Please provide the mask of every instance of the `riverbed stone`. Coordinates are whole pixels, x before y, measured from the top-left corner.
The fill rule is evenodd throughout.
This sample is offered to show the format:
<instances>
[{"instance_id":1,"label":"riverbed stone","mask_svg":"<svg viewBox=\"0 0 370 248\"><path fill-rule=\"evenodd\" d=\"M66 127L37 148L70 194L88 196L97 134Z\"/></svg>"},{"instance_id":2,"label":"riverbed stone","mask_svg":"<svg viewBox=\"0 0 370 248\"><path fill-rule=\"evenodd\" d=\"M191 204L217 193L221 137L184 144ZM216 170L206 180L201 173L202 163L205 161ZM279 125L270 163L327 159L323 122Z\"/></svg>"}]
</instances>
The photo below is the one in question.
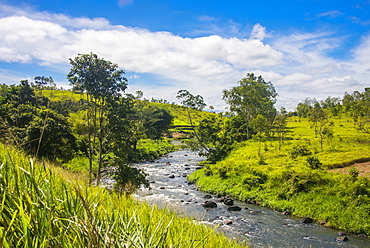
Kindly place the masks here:
<instances>
[{"instance_id":1,"label":"riverbed stone","mask_svg":"<svg viewBox=\"0 0 370 248\"><path fill-rule=\"evenodd\" d=\"M234 223L230 220L227 220L225 223L225 225L230 225Z\"/></svg>"},{"instance_id":2,"label":"riverbed stone","mask_svg":"<svg viewBox=\"0 0 370 248\"><path fill-rule=\"evenodd\" d=\"M230 206L226 209L229 211L241 211L242 210L241 207L237 206L233 205L235 206Z\"/></svg>"},{"instance_id":3,"label":"riverbed stone","mask_svg":"<svg viewBox=\"0 0 370 248\"><path fill-rule=\"evenodd\" d=\"M291 211L287 210L285 211L284 211L280 214L287 216L289 216L293 213Z\"/></svg>"},{"instance_id":4,"label":"riverbed stone","mask_svg":"<svg viewBox=\"0 0 370 248\"><path fill-rule=\"evenodd\" d=\"M217 204L215 202L211 201L205 201L203 205L204 208L217 208Z\"/></svg>"},{"instance_id":5,"label":"riverbed stone","mask_svg":"<svg viewBox=\"0 0 370 248\"><path fill-rule=\"evenodd\" d=\"M348 241L348 238L345 236L340 236L336 238L336 241L339 242L343 242Z\"/></svg>"},{"instance_id":6,"label":"riverbed stone","mask_svg":"<svg viewBox=\"0 0 370 248\"><path fill-rule=\"evenodd\" d=\"M344 236L348 235L346 232L340 231L338 233L339 236Z\"/></svg>"},{"instance_id":7,"label":"riverbed stone","mask_svg":"<svg viewBox=\"0 0 370 248\"><path fill-rule=\"evenodd\" d=\"M234 200L230 198L225 198L227 199L224 199L223 203L226 205L230 206L234 205Z\"/></svg>"},{"instance_id":8,"label":"riverbed stone","mask_svg":"<svg viewBox=\"0 0 370 248\"><path fill-rule=\"evenodd\" d=\"M305 217L301 219L300 222L303 223L313 223L314 220L312 218L308 217Z\"/></svg>"},{"instance_id":9,"label":"riverbed stone","mask_svg":"<svg viewBox=\"0 0 370 248\"><path fill-rule=\"evenodd\" d=\"M213 197L210 195L206 195L202 198L207 199L211 199Z\"/></svg>"},{"instance_id":10,"label":"riverbed stone","mask_svg":"<svg viewBox=\"0 0 370 248\"><path fill-rule=\"evenodd\" d=\"M167 177L174 179L172 178L175 178L175 175L171 175Z\"/></svg>"}]
</instances>

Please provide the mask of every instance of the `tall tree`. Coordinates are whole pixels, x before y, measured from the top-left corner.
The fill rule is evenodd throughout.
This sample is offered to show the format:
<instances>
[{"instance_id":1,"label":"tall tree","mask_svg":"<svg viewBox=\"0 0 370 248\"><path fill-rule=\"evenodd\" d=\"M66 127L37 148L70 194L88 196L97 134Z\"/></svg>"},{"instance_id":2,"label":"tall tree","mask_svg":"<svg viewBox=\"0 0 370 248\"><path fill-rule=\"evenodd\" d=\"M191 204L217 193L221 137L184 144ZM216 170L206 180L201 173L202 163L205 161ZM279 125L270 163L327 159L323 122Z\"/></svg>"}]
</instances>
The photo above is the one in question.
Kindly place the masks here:
<instances>
[{"instance_id":1,"label":"tall tree","mask_svg":"<svg viewBox=\"0 0 370 248\"><path fill-rule=\"evenodd\" d=\"M84 93L86 97L87 110L88 134L90 181L91 184L92 180L92 167L94 154L97 154L98 160L98 164L97 185L100 181L100 171L103 165L104 159L107 154L106 145L108 142L107 138L109 130L108 131L107 117L109 109L109 104L116 101L121 96L121 92L124 92L127 87L127 79L123 76L125 71L118 69L118 65L104 59L98 57L96 54L91 53L89 54L81 54L73 59L69 59L72 66L67 76L74 90Z\"/></svg>"},{"instance_id":2,"label":"tall tree","mask_svg":"<svg viewBox=\"0 0 370 248\"><path fill-rule=\"evenodd\" d=\"M192 116L192 110L203 110L206 105L202 96L200 95L194 95L189 92L190 91L184 90L180 90L177 94L176 98L182 101L181 102L181 103L185 108L186 106L187 114L191 127L194 129L193 133L197 140L199 145L208 152L209 152L209 148L205 145L203 140L201 138L197 133L194 127L195 127Z\"/></svg>"},{"instance_id":3,"label":"tall tree","mask_svg":"<svg viewBox=\"0 0 370 248\"><path fill-rule=\"evenodd\" d=\"M274 128L277 134L278 138L278 145L279 151L282 146L283 147L286 130L288 115L288 114L285 108L283 107L281 107L279 112L277 116L275 117L274 122Z\"/></svg>"},{"instance_id":4,"label":"tall tree","mask_svg":"<svg viewBox=\"0 0 370 248\"><path fill-rule=\"evenodd\" d=\"M249 130L252 120L259 114L264 116L271 124L276 114L276 110L273 105L276 103L276 98L277 94L274 87L271 82L267 82L260 76L256 77L253 73L248 73L246 77L241 79L239 82L239 86L236 86L229 90L223 90L223 98L230 106L230 111L239 115L245 120L246 126L247 137L250 138L250 130Z\"/></svg>"}]
</instances>

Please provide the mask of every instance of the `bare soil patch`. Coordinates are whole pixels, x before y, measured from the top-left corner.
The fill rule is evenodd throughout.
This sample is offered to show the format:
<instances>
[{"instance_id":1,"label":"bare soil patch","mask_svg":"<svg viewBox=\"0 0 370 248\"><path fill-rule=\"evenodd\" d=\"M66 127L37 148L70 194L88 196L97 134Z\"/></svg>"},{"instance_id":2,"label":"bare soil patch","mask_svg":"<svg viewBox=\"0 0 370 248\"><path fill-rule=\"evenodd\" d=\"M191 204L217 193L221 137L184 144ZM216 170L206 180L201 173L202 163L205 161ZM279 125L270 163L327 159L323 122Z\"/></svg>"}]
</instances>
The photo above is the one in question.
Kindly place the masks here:
<instances>
[{"instance_id":1,"label":"bare soil patch","mask_svg":"<svg viewBox=\"0 0 370 248\"><path fill-rule=\"evenodd\" d=\"M360 176L366 177L370 178L370 162L365 162L363 163L357 163L347 167L342 168L338 168L329 170L329 172L340 172L338 173L348 174L348 171L350 167L354 167L360 172L359 175Z\"/></svg>"}]
</instances>

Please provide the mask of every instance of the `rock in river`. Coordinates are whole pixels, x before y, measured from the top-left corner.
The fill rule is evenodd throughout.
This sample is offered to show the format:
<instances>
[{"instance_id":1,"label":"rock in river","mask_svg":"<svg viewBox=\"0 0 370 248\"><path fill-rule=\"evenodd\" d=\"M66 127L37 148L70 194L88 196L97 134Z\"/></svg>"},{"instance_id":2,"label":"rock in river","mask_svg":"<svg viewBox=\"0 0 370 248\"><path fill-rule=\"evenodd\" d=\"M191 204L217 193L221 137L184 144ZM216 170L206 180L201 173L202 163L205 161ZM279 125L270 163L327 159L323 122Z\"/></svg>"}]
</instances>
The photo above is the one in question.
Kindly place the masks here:
<instances>
[{"instance_id":1,"label":"rock in river","mask_svg":"<svg viewBox=\"0 0 370 248\"><path fill-rule=\"evenodd\" d=\"M217 208L217 204L215 202L211 201L205 201L203 205L204 208Z\"/></svg>"},{"instance_id":2,"label":"rock in river","mask_svg":"<svg viewBox=\"0 0 370 248\"><path fill-rule=\"evenodd\" d=\"M226 209L229 211L241 211L242 209L238 206L230 206Z\"/></svg>"},{"instance_id":3,"label":"rock in river","mask_svg":"<svg viewBox=\"0 0 370 248\"><path fill-rule=\"evenodd\" d=\"M309 217L305 217L301 219L300 222L305 223L313 223L313 219Z\"/></svg>"}]
</instances>

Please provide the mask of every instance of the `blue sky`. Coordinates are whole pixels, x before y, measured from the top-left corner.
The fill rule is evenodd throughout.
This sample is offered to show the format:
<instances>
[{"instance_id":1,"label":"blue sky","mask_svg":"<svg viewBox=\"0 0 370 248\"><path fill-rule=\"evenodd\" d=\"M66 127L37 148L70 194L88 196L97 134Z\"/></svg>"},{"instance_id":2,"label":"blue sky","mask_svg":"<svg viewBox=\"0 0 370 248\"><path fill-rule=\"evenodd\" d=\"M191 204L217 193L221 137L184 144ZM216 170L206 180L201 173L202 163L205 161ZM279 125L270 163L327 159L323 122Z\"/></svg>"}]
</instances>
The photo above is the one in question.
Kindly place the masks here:
<instances>
[{"instance_id":1,"label":"blue sky","mask_svg":"<svg viewBox=\"0 0 370 248\"><path fill-rule=\"evenodd\" d=\"M59 0L0 0L0 83L17 84L22 78L31 80L36 76L52 76L59 86L68 87L66 76L70 68L69 59L81 53L94 53L117 64L124 70L129 81L128 93L143 90L145 98L158 98L176 102L176 92L181 89L186 89L205 98L206 103L221 111L225 110L225 104L222 100L222 90L235 86L250 71L273 83L279 95L277 107L283 106L290 110L307 97L324 99L328 96L342 97L345 92L361 91L370 85L370 0L291 0L279 1L273 0L199 1L107 0L81 1Z\"/></svg>"}]
</instances>

